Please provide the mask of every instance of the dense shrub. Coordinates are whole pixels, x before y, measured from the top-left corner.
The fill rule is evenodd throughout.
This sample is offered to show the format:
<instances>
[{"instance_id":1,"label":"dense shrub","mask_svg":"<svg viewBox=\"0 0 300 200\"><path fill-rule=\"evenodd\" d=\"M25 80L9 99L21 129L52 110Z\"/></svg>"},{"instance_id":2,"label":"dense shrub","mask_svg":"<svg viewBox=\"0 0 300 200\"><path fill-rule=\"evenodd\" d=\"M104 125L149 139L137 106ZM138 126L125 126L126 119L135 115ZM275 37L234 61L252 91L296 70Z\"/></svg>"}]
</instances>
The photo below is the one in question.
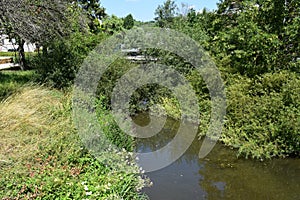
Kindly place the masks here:
<instances>
[{"instance_id":1,"label":"dense shrub","mask_svg":"<svg viewBox=\"0 0 300 200\"><path fill-rule=\"evenodd\" d=\"M299 89L300 80L297 74L285 71L277 73L269 73L262 76L251 79L236 75L229 78L231 82L227 87L228 109L226 128L223 135L222 140L225 144L238 148L240 154L257 158L270 158L276 156L282 157L292 155L299 156L300 150L300 109L299 105L300 99L300 87Z\"/></svg>"},{"instance_id":2,"label":"dense shrub","mask_svg":"<svg viewBox=\"0 0 300 200\"><path fill-rule=\"evenodd\" d=\"M47 50L33 58L31 62L31 66L36 69L39 75L39 80L48 83L57 88L63 88L71 85L75 77L76 73L84 59L88 54L96 45L100 43L105 36L101 34L97 35L85 33L73 33L69 38L52 42L47 46Z\"/></svg>"}]
</instances>

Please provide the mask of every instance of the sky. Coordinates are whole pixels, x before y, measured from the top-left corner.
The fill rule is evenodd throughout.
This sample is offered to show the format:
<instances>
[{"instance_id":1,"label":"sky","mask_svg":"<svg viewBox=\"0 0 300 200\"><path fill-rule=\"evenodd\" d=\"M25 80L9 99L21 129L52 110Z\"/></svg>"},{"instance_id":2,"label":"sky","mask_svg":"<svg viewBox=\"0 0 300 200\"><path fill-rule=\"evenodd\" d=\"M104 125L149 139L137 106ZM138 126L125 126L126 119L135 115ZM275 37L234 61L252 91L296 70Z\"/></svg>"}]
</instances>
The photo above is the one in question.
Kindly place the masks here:
<instances>
[{"instance_id":1,"label":"sky","mask_svg":"<svg viewBox=\"0 0 300 200\"><path fill-rule=\"evenodd\" d=\"M158 5L162 5L166 1L164 0L100 0L101 5L106 9L106 13L110 15L114 14L115 15L119 17L126 17L128 14L132 14L135 19L141 21L150 21L154 19L154 13ZM184 3L188 5L193 7L196 11L201 10L205 7L210 10L216 9L218 5L216 5L219 0L175 0L175 1L179 8L179 13L181 9L181 3Z\"/></svg>"}]
</instances>

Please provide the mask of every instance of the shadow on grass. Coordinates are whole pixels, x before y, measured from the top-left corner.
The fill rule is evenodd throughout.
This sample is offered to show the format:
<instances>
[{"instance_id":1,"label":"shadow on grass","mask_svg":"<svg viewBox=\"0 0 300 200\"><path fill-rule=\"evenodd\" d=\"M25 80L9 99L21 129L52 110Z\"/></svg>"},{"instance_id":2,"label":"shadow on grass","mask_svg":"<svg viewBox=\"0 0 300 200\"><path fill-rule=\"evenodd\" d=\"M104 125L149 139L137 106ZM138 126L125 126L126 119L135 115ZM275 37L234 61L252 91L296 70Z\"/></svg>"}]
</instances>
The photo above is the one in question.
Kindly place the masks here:
<instances>
[{"instance_id":1,"label":"shadow on grass","mask_svg":"<svg viewBox=\"0 0 300 200\"><path fill-rule=\"evenodd\" d=\"M18 91L21 87L34 81L36 76L35 71L32 70L28 71L4 70L2 71L0 71L0 101L2 101L10 95L15 92Z\"/></svg>"}]
</instances>

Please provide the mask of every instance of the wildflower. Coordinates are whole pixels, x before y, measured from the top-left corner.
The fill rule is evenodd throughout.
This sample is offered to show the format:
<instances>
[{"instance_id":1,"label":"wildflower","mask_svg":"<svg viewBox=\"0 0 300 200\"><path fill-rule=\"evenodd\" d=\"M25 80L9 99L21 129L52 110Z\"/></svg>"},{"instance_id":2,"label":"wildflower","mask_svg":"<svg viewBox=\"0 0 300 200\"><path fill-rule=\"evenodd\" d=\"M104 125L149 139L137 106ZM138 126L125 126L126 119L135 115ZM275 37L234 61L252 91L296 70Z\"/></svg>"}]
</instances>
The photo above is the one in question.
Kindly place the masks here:
<instances>
[{"instance_id":1,"label":"wildflower","mask_svg":"<svg viewBox=\"0 0 300 200\"><path fill-rule=\"evenodd\" d=\"M88 191L89 190L87 186L85 184L84 186L84 190Z\"/></svg>"}]
</instances>

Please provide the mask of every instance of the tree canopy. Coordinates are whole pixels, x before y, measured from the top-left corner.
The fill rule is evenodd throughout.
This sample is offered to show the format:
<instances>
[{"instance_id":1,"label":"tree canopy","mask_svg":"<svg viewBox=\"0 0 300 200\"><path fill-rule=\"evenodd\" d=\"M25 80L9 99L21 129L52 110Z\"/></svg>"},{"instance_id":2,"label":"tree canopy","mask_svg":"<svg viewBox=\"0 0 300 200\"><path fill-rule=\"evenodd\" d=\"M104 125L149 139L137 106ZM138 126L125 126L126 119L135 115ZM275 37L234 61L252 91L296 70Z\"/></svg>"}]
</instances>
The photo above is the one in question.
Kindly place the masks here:
<instances>
[{"instance_id":1,"label":"tree canopy","mask_svg":"<svg viewBox=\"0 0 300 200\"><path fill-rule=\"evenodd\" d=\"M134 24L134 19L132 15L131 14L127 15L124 19L124 24L123 25L125 29L129 29L133 28Z\"/></svg>"},{"instance_id":2,"label":"tree canopy","mask_svg":"<svg viewBox=\"0 0 300 200\"><path fill-rule=\"evenodd\" d=\"M168 24L172 22L174 17L176 16L178 8L175 2L171 0L166 0L163 5L159 5L155 11L156 18L155 19L159 26L160 27L164 27L168 26Z\"/></svg>"},{"instance_id":3,"label":"tree canopy","mask_svg":"<svg viewBox=\"0 0 300 200\"><path fill-rule=\"evenodd\" d=\"M98 33L100 30L101 20L107 16L107 15L105 12L105 8L102 7L99 0L78 0L79 5L80 5L87 14L87 16L89 20L88 24L91 31Z\"/></svg>"},{"instance_id":4,"label":"tree canopy","mask_svg":"<svg viewBox=\"0 0 300 200\"><path fill-rule=\"evenodd\" d=\"M28 41L34 42L41 41L51 38L58 35L64 35L69 29L68 22L70 18L71 13L69 9L72 5L69 1L56 0L52 0L36 1L32 0L28 1L24 0L0 0L0 27L5 29L9 32L19 37Z\"/></svg>"}]
</instances>

